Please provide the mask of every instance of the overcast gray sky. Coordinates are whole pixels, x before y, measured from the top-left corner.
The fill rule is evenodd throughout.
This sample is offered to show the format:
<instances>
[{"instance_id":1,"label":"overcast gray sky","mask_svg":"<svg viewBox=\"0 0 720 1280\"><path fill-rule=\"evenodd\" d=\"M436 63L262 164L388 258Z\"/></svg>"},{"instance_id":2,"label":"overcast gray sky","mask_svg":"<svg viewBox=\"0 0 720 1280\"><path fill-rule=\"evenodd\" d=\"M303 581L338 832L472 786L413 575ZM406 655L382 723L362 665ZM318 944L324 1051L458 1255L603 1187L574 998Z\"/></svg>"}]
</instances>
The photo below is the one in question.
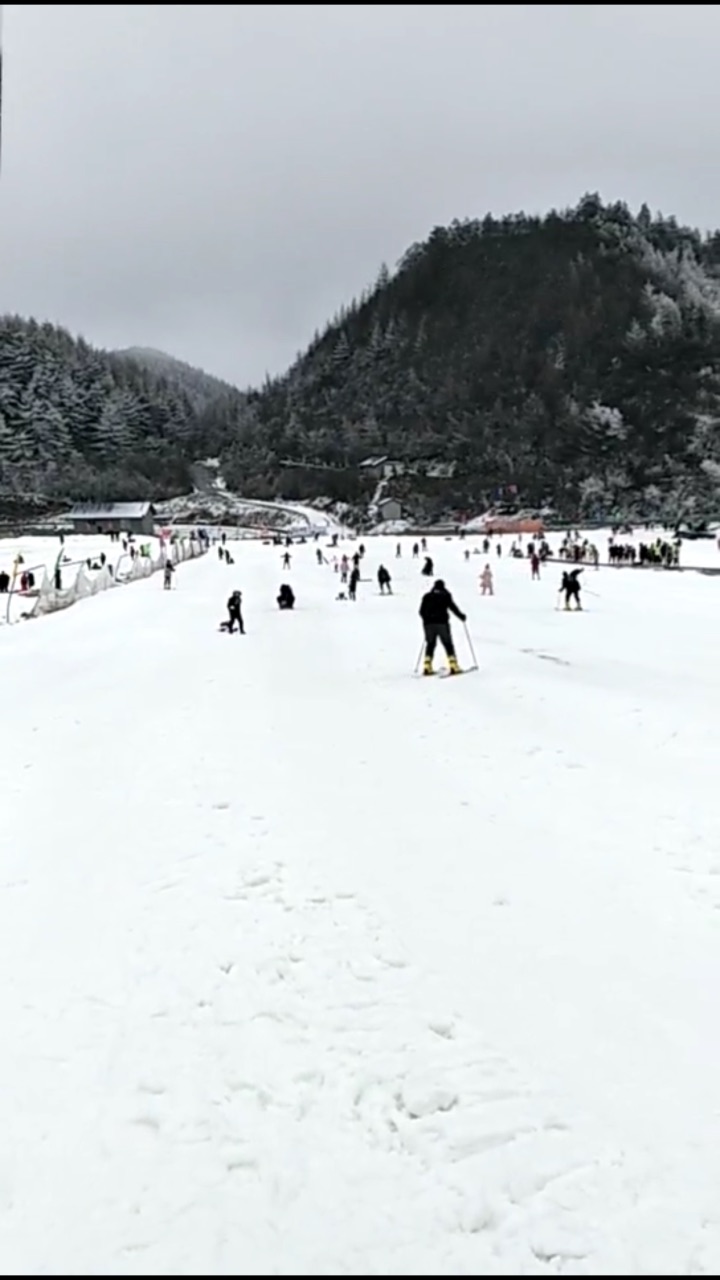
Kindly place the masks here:
<instances>
[{"instance_id":1,"label":"overcast gray sky","mask_svg":"<svg viewBox=\"0 0 720 1280\"><path fill-rule=\"evenodd\" d=\"M283 370L331 315L435 225L465 217L574 204L586 190L663 211L704 229L720 225L719 75L720 5L4 5L2 173L0 179L0 309L55 321L102 347L153 346L244 386Z\"/></svg>"}]
</instances>

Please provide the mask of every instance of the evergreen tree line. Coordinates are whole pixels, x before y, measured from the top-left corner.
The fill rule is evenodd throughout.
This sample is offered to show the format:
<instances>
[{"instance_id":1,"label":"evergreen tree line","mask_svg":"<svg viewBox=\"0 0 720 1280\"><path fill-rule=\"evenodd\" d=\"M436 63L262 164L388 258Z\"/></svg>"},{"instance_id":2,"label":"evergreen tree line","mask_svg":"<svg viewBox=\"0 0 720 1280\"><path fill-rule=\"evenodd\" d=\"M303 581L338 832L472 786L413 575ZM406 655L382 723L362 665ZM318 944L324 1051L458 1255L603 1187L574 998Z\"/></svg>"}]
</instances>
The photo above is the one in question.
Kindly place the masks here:
<instances>
[{"instance_id":1,"label":"evergreen tree line","mask_svg":"<svg viewBox=\"0 0 720 1280\"><path fill-rule=\"evenodd\" d=\"M197 457L222 450L235 433L245 398L239 391L178 362L159 371L130 356L99 351L59 327L13 316L0 317L0 505L15 509L31 503L52 507L72 501L170 497L191 489L190 466Z\"/></svg>"},{"instance_id":2,"label":"evergreen tree line","mask_svg":"<svg viewBox=\"0 0 720 1280\"><path fill-rule=\"evenodd\" d=\"M426 514L479 505L514 485L521 502L599 518L611 513L686 516L691 512L717 513L720 466L720 234L705 237L643 207L635 217L624 204L604 205L598 196L588 195L573 209L537 217L520 214L435 228L425 243L412 246L392 273L384 266L373 288L334 318L286 374L249 397L249 412L240 437L226 450L237 480L247 488L262 467L287 497L313 496L314 491L349 499L363 487L355 467L364 455L385 454L402 462L453 461L454 477L430 485L408 475L393 483L393 493ZM347 474L282 468L282 459L348 468Z\"/></svg>"},{"instance_id":3,"label":"evergreen tree line","mask_svg":"<svg viewBox=\"0 0 720 1280\"><path fill-rule=\"evenodd\" d=\"M0 502L34 498L57 504L67 500L170 497L191 489L190 465L198 458L218 456L229 487L248 497L366 499L371 487L357 468L364 456L382 454L414 466L392 483L392 491L418 514L437 515L459 507L476 508L510 486L524 506L550 505L571 516L642 515L675 519L718 514L720 493L720 233L704 237L668 218L588 195L572 210L458 222L434 229L426 241L412 246L392 271L384 265L371 288L336 315L284 375L244 393L185 365L96 350L57 327L8 316L0 322ZM433 479L430 463L452 463L452 475Z\"/></svg>"}]
</instances>

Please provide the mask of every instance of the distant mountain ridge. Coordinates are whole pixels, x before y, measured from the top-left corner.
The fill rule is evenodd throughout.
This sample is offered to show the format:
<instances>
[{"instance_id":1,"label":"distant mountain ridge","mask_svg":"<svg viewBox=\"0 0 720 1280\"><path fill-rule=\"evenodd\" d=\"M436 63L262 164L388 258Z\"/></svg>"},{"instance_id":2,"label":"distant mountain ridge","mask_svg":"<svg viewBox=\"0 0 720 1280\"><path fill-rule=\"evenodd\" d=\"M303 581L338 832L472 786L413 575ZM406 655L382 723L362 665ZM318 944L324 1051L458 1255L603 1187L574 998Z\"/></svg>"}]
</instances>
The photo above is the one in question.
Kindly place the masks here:
<instances>
[{"instance_id":1,"label":"distant mountain ridge","mask_svg":"<svg viewBox=\"0 0 720 1280\"><path fill-rule=\"evenodd\" d=\"M205 406L219 396L241 394L238 388L227 382L169 354L152 348L132 347L118 350L111 353L117 359L130 361L139 367L144 368L184 391L191 399L195 405Z\"/></svg>"},{"instance_id":2,"label":"distant mountain ridge","mask_svg":"<svg viewBox=\"0 0 720 1280\"><path fill-rule=\"evenodd\" d=\"M605 206L597 195L588 195L573 209L537 217L519 214L436 227L426 241L410 247L393 273L383 268L374 286L335 317L287 372L252 396L238 437L222 463L229 484L246 488L261 473L275 473L284 496L297 500L322 492L350 498L366 491L357 465L365 455L386 455L401 462L454 462L453 476L423 483L417 474L400 477L387 489L416 511L438 513L450 507L480 510L502 491L529 505L549 504L574 515L689 513L695 509L718 510L720 486L720 234L704 236L644 207L634 216L622 202Z\"/></svg>"},{"instance_id":3,"label":"distant mountain ridge","mask_svg":"<svg viewBox=\"0 0 720 1280\"><path fill-rule=\"evenodd\" d=\"M327 324L285 374L248 393L160 351L135 346L116 353L99 351L55 326L9 316L0 319L0 508L90 498L170 498L193 490L192 463L216 458L229 492L248 498L306 501L321 497L366 506L378 480L359 464L371 455L400 463L383 490L415 518L436 518L461 510L474 513L507 496L526 507L551 506L571 518L694 518L720 515L720 233L705 236L668 218L588 195L573 209L460 222L436 229Z\"/></svg>"},{"instance_id":4,"label":"distant mountain ridge","mask_svg":"<svg viewBox=\"0 0 720 1280\"><path fill-rule=\"evenodd\" d=\"M190 365L163 351L153 348L136 346L127 348L117 349L113 353L119 356L130 358L149 365L168 366L185 365L186 368L193 370L197 367Z\"/></svg>"},{"instance_id":5,"label":"distant mountain ridge","mask_svg":"<svg viewBox=\"0 0 720 1280\"><path fill-rule=\"evenodd\" d=\"M14 514L26 509L47 509L86 499L163 499L192 489L191 467L195 458L218 454L235 435L246 401L241 391L162 353L116 353L97 350L57 326L13 316L0 317L0 513Z\"/></svg>"}]
</instances>

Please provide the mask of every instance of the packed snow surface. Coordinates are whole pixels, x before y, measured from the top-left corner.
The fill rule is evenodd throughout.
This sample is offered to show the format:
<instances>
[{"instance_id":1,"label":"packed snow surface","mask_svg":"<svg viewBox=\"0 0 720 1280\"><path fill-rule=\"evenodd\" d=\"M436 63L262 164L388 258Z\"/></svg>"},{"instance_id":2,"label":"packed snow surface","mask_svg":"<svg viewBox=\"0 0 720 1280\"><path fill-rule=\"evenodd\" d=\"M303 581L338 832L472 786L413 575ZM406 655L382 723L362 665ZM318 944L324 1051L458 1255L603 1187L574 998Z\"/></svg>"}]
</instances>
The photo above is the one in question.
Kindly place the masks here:
<instances>
[{"instance_id":1,"label":"packed snow surface","mask_svg":"<svg viewBox=\"0 0 720 1280\"><path fill-rule=\"evenodd\" d=\"M0 571L5 571L13 580L15 561L20 561L12 592L0 594L0 625L18 622L24 614L32 610L36 594L45 574L52 581L56 567L60 567L61 581L64 588L70 587L75 581L81 566L92 576L100 567L100 555L104 553L116 579L120 582L133 564L129 552L124 550L122 542L112 542L107 535L67 535L62 544L58 537L29 536L15 538L0 538ZM162 545L159 537L137 534L134 540L135 549L146 546L152 559L157 557ZM21 573L31 569L35 579L35 589L25 592L21 591Z\"/></svg>"},{"instance_id":2,"label":"packed snow surface","mask_svg":"<svg viewBox=\"0 0 720 1280\"><path fill-rule=\"evenodd\" d=\"M174 524L189 520L209 521L219 526L230 525L240 520L246 528L278 528L284 533L293 535L340 530L341 526L331 515L315 508L282 501L266 502L253 499L244 499L228 490L221 476L210 487L157 504L155 509L159 520L170 521Z\"/></svg>"},{"instance_id":3,"label":"packed snow surface","mask_svg":"<svg viewBox=\"0 0 720 1280\"><path fill-rule=\"evenodd\" d=\"M557 611L558 565L532 583L528 562L492 557L496 596L479 597L479 540L431 540L435 568L466 611L480 670L449 680L414 678L423 579L406 539L369 540L357 603L336 599L341 589L326 539L293 547L290 573L281 571L281 547L237 543L233 567L211 555L180 567L169 593L157 577L102 594L62 613L2 629L0 957L0 1256L3 1274L525 1275L717 1274L720 1269L720 808L717 803L720 578L658 570L585 569L585 612ZM246 636L218 632L228 594L243 590ZM284 578L296 589L296 611L279 613L274 598ZM374 574L382 561L393 575L393 597L380 598ZM470 661L463 624L453 623L460 659ZM720 556L711 542L695 552L716 566Z\"/></svg>"}]
</instances>

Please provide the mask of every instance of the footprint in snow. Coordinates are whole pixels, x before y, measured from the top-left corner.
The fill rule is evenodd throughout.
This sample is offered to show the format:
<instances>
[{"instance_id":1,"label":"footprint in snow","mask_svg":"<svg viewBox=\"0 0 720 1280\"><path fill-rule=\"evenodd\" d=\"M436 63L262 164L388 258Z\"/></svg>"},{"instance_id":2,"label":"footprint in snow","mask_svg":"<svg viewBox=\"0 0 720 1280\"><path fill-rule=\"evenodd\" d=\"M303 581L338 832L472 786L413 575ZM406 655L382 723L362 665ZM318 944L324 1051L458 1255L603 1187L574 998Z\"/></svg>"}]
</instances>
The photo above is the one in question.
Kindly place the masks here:
<instances>
[{"instance_id":1,"label":"footprint in snow","mask_svg":"<svg viewBox=\"0 0 720 1280\"><path fill-rule=\"evenodd\" d=\"M141 1081L137 1086L138 1093L147 1094L153 1096L162 1096L166 1091L165 1085L160 1082L154 1081Z\"/></svg>"}]
</instances>

